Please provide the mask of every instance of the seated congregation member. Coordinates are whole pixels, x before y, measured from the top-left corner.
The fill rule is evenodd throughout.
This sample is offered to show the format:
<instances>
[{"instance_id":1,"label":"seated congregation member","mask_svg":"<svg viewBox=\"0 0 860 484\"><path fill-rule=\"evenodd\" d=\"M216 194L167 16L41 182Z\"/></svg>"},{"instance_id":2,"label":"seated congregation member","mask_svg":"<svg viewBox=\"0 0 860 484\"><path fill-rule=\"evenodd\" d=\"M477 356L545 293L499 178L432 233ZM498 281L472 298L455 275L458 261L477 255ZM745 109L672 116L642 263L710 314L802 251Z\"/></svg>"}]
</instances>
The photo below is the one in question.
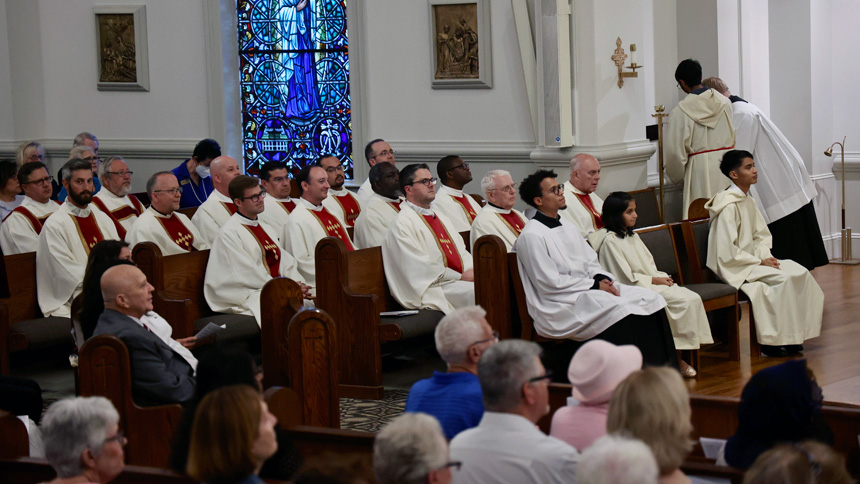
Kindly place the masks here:
<instances>
[{"instance_id":1,"label":"seated congregation member","mask_svg":"<svg viewBox=\"0 0 860 484\"><path fill-rule=\"evenodd\" d=\"M162 171L153 174L147 182L146 189L151 201L151 206L142 213L128 233L126 239L132 248L143 242L152 242L158 246L163 256L187 253L193 251L209 249L209 245L202 237L198 229L185 214L178 212L182 190L175 176L170 171Z\"/></svg>"},{"instance_id":2,"label":"seated congregation member","mask_svg":"<svg viewBox=\"0 0 860 484\"><path fill-rule=\"evenodd\" d=\"M235 385L213 391L203 399L197 409L192 430L186 471L190 477L208 484L264 484L258 475L265 461L275 454L278 448L275 432L277 418L269 412L267 405L259 393L244 385Z\"/></svg>"},{"instance_id":3,"label":"seated congregation member","mask_svg":"<svg viewBox=\"0 0 860 484\"><path fill-rule=\"evenodd\" d=\"M205 202L213 190L213 180L210 175L210 165L213 160L221 156L221 147L215 139L202 139L195 147L191 157L172 170L183 190L180 202L180 208L198 207Z\"/></svg>"},{"instance_id":4,"label":"seated congregation member","mask_svg":"<svg viewBox=\"0 0 860 484\"><path fill-rule=\"evenodd\" d=\"M16 162L19 168L23 166L24 164L34 162L44 162L45 155L44 154L44 148L41 143L34 141L25 141L18 146L16 154Z\"/></svg>"},{"instance_id":5,"label":"seated congregation member","mask_svg":"<svg viewBox=\"0 0 860 484\"><path fill-rule=\"evenodd\" d=\"M576 468L580 459L577 450L561 440L543 434L536 425L537 421L549 412L548 387L550 377L540 361L541 348L536 343L512 339L503 341L486 350L478 365L478 375L483 393L485 412L478 426L461 432L451 442L451 459L463 462L462 468L454 474L453 483L487 483L496 482L558 484L575 482Z\"/></svg>"},{"instance_id":6,"label":"seated congregation member","mask_svg":"<svg viewBox=\"0 0 860 484\"><path fill-rule=\"evenodd\" d=\"M261 221L269 225L274 231L274 235L280 237L286 224L288 216L296 207L296 201L290 198L291 186L290 177L285 163L278 161L271 161L262 165L259 173L260 183L266 192L265 203L265 210L259 216Z\"/></svg>"},{"instance_id":7,"label":"seated congregation member","mask_svg":"<svg viewBox=\"0 0 860 484\"><path fill-rule=\"evenodd\" d=\"M371 168L368 177L373 193L365 204L361 215L356 222L354 236L356 248L361 249L380 246L387 235L389 227L399 213L403 199L399 181L399 173L392 163L378 163Z\"/></svg>"},{"instance_id":8,"label":"seated congregation member","mask_svg":"<svg viewBox=\"0 0 860 484\"><path fill-rule=\"evenodd\" d=\"M371 168L381 162L388 163L395 167L395 152L388 143L381 139L374 139L365 146L364 154L368 163ZM369 178L363 182L358 191L357 196L359 200L362 204L366 204L374 192L371 187Z\"/></svg>"},{"instance_id":9,"label":"seated congregation member","mask_svg":"<svg viewBox=\"0 0 860 484\"><path fill-rule=\"evenodd\" d=\"M749 194L750 188L758 178L753 156L748 151L732 150L725 154L719 168L732 182L730 187L718 193L705 205L711 217L707 259L707 267L726 283L742 291L750 298L758 342L762 344L762 352L770 356L783 356L800 351L805 340L819 336L823 317L824 294L808 270L791 260L778 260L771 255L772 237L763 218Z\"/></svg>"},{"instance_id":10,"label":"seated congregation member","mask_svg":"<svg viewBox=\"0 0 860 484\"><path fill-rule=\"evenodd\" d=\"M639 440L617 435L605 435L598 439L582 453L577 472L577 484L657 484L659 475L657 464L649 447Z\"/></svg>"},{"instance_id":11,"label":"seated congregation member","mask_svg":"<svg viewBox=\"0 0 860 484\"><path fill-rule=\"evenodd\" d=\"M418 381L411 388L405 407L405 412L423 412L431 415L438 419L444 430L446 439L450 440L460 432L478 425L484 411L481 388L477 375L477 367L482 354L491 346L497 342L497 334L491 328L485 318L486 312L479 305L458 309L441 319L435 330L435 340L437 350L448 367L447 373L435 372L431 378Z\"/></svg>"},{"instance_id":12,"label":"seated congregation member","mask_svg":"<svg viewBox=\"0 0 860 484\"><path fill-rule=\"evenodd\" d=\"M472 224L470 235L470 244L473 248L475 243L482 235L495 235L501 238L505 245L508 252L512 250L513 245L526 223L526 217L519 211L513 208L516 202L516 190L517 186L513 181L509 172L502 170L492 170L481 180L481 188L487 203L479 212Z\"/></svg>"},{"instance_id":13,"label":"seated congregation member","mask_svg":"<svg viewBox=\"0 0 860 484\"><path fill-rule=\"evenodd\" d=\"M36 271L38 287L37 294L40 309L45 316L69 316L71 301L81 290L88 254L94 245L103 240L119 240L116 229L111 219L101 211L91 207L93 188L91 164L81 159L72 159L63 166L63 185L69 195L67 201L45 221L39 236L36 260Z\"/></svg>"},{"instance_id":14,"label":"seated congregation member","mask_svg":"<svg viewBox=\"0 0 860 484\"><path fill-rule=\"evenodd\" d=\"M319 165L326 171L328 180L330 187L327 198L323 200L323 204L329 212L337 216L346 227L354 227L357 219L362 211L362 206L357 197L344 187L345 181L345 172L344 167L339 158L333 155L324 155L319 160Z\"/></svg>"},{"instance_id":15,"label":"seated congregation member","mask_svg":"<svg viewBox=\"0 0 860 484\"><path fill-rule=\"evenodd\" d=\"M94 134L83 132L77 135L73 141L73 146L70 152L68 160L79 158L91 163L94 187L93 194L99 193L101 186L99 178L99 167L101 160L99 157L99 143ZM59 190L55 199L60 202L64 202L69 192L60 184L54 187ZM59 180L63 179L62 170L58 175Z\"/></svg>"},{"instance_id":16,"label":"seated congregation member","mask_svg":"<svg viewBox=\"0 0 860 484\"><path fill-rule=\"evenodd\" d=\"M580 342L594 338L601 339L617 344L634 344L640 349L645 363L650 365L677 364L670 329L663 310L666 304L660 295L650 290L617 283L614 275L601 269L596 254L574 226L560 217L559 210L565 203L564 188L557 183L555 172L540 170L524 179L519 188L522 199L537 209L535 216L528 222L514 245L529 312L533 319L536 333L548 338L573 340L564 344L548 344L552 349L553 366L563 372Z\"/></svg>"},{"instance_id":17,"label":"seated congregation member","mask_svg":"<svg viewBox=\"0 0 860 484\"><path fill-rule=\"evenodd\" d=\"M17 174L18 170L17 164L11 160L0 160L0 221L4 218L24 201L25 196L20 194L21 190Z\"/></svg>"},{"instance_id":18,"label":"seated congregation member","mask_svg":"<svg viewBox=\"0 0 860 484\"><path fill-rule=\"evenodd\" d=\"M211 246L217 236L221 226L225 224L236 211L236 206L230 198L228 191L229 184L240 172L236 160L228 156L223 156L213 159L210 165L212 181L214 188L210 195L199 207L193 216L192 221L199 231L204 240Z\"/></svg>"},{"instance_id":19,"label":"seated congregation member","mask_svg":"<svg viewBox=\"0 0 860 484\"><path fill-rule=\"evenodd\" d=\"M145 209L143 205L134 195L130 195L132 172L125 161L121 157L113 156L107 158L101 165L99 170L103 185L103 189L98 191L93 197L93 204L110 217L113 221L120 239L125 239L128 232Z\"/></svg>"},{"instance_id":20,"label":"seated congregation member","mask_svg":"<svg viewBox=\"0 0 860 484\"><path fill-rule=\"evenodd\" d=\"M119 414L110 401L99 396L62 399L52 404L48 409L43 419L42 429L46 450L46 458L57 474L57 478L46 484L96 483L101 484L110 482L121 473L124 467L124 447L127 441L119 427Z\"/></svg>"},{"instance_id":21,"label":"seated congregation member","mask_svg":"<svg viewBox=\"0 0 860 484\"><path fill-rule=\"evenodd\" d=\"M152 311L152 286L148 283L144 274L136 266L123 264L108 268L100 280L104 300L105 310L100 316L93 335L106 334L116 336L124 342L129 352L132 377L132 394L135 402L141 405L153 405L184 402L192 398L195 384L194 369L185 359L151 330L142 319L147 313Z\"/></svg>"},{"instance_id":22,"label":"seated congregation member","mask_svg":"<svg viewBox=\"0 0 860 484\"><path fill-rule=\"evenodd\" d=\"M10 255L34 251L37 246L39 235L45 222L49 216L59 209L59 204L50 199L52 192L52 178L48 173L46 166L40 162L29 162L18 168L18 180L24 193L23 202L0 222L0 244L4 255Z\"/></svg>"},{"instance_id":23,"label":"seated congregation member","mask_svg":"<svg viewBox=\"0 0 860 484\"><path fill-rule=\"evenodd\" d=\"M452 468L459 468L463 463L450 461L448 445L438 421L432 416L422 413L407 413L393 419L375 436L373 450L373 463L374 471L378 484L430 483L451 483Z\"/></svg>"},{"instance_id":24,"label":"seated congregation member","mask_svg":"<svg viewBox=\"0 0 860 484\"><path fill-rule=\"evenodd\" d=\"M341 239L349 252L355 249L344 226L338 218L326 209L322 202L326 197L329 189L328 178L325 170L315 163L302 168L296 177L301 193L296 208L290 215L281 235L281 240L284 247L296 260L301 278L312 287L316 286L315 254L317 242L326 237L335 237Z\"/></svg>"},{"instance_id":25,"label":"seated congregation member","mask_svg":"<svg viewBox=\"0 0 860 484\"><path fill-rule=\"evenodd\" d=\"M458 156L451 155L441 158L437 165L437 172L439 179L436 196L432 204L432 210L445 215L451 222L453 230L457 232L469 231L476 216L481 209L481 205L468 194L463 192L465 185L471 182L473 178L468 164Z\"/></svg>"},{"instance_id":26,"label":"seated congregation member","mask_svg":"<svg viewBox=\"0 0 860 484\"><path fill-rule=\"evenodd\" d=\"M775 483L786 484L852 484L856 483L846 468L845 457L827 445L812 441L807 441L800 443L779 445L759 456L752 467L744 474L743 484Z\"/></svg>"},{"instance_id":27,"label":"seated congregation member","mask_svg":"<svg viewBox=\"0 0 860 484\"><path fill-rule=\"evenodd\" d=\"M606 424L609 407L609 401L617 385L630 374L642 368L642 354L634 345L617 346L603 340L593 340L587 342L576 352L571 360L567 375L573 387L572 395L575 400L574 404L559 408L553 416L550 431L550 435L566 442L581 452L590 446L596 440L606 434Z\"/></svg>"},{"instance_id":28,"label":"seated congregation member","mask_svg":"<svg viewBox=\"0 0 860 484\"><path fill-rule=\"evenodd\" d=\"M393 297L406 309L435 309L447 314L458 308L474 305L474 275L471 255L467 252L461 236L455 231L449 219L431 208L431 203L435 197L434 180L426 164L410 164L400 171L400 185L407 197L382 244L383 264L386 277Z\"/></svg>"},{"instance_id":29,"label":"seated congregation member","mask_svg":"<svg viewBox=\"0 0 860 484\"><path fill-rule=\"evenodd\" d=\"M601 266L616 276L624 284L646 288L658 293L667 301L666 312L672 332L676 350L692 350L699 349L701 344L712 344L713 340L704 306L701 297L693 291L675 284L669 275L657 269L652 255L640 238L633 230L637 219L636 203L631 195L625 192L612 192L604 202L602 217L605 227L591 234L589 240L594 249L598 253ZM686 377L695 377L697 373L690 365L679 359L682 375Z\"/></svg>"},{"instance_id":30,"label":"seated congregation member","mask_svg":"<svg viewBox=\"0 0 860 484\"><path fill-rule=\"evenodd\" d=\"M590 154L580 153L573 157L570 163L571 174L569 181L565 182L564 189L569 195L566 199L567 205L561 208L560 213L565 222L572 222L584 237L591 233L604 227L603 221L601 216L603 201L595 192L599 184L601 167L597 159Z\"/></svg>"}]
</instances>

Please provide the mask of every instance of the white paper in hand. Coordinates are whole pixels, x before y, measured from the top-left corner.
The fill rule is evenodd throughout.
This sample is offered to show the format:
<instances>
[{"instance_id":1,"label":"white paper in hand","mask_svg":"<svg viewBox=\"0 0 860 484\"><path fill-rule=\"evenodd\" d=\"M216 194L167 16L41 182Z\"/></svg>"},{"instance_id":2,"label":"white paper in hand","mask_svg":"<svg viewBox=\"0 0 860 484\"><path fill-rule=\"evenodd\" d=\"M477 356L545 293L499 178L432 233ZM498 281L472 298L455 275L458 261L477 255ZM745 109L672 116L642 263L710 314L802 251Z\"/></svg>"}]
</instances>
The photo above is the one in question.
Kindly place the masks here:
<instances>
[{"instance_id":1,"label":"white paper in hand","mask_svg":"<svg viewBox=\"0 0 860 484\"><path fill-rule=\"evenodd\" d=\"M206 339L213 335L219 331L226 328L226 324L218 325L212 322L210 322L195 335L198 341Z\"/></svg>"}]
</instances>

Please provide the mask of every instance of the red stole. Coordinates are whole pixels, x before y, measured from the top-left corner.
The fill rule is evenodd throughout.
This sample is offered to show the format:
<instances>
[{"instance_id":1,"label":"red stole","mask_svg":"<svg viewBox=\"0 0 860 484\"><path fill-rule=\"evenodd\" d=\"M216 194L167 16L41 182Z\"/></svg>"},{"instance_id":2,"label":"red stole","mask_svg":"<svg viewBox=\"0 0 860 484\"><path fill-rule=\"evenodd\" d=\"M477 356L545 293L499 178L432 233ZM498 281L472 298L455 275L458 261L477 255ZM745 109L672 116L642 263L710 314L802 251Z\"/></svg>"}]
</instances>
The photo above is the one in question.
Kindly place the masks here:
<instances>
[{"instance_id":1,"label":"red stole","mask_svg":"<svg viewBox=\"0 0 860 484\"><path fill-rule=\"evenodd\" d=\"M280 250L277 245L263 228L259 224L255 225L251 225L241 224L254 236L258 243L263 254L264 262L268 268L269 272L272 277L280 277L279 269L281 254Z\"/></svg>"},{"instance_id":2,"label":"red stole","mask_svg":"<svg viewBox=\"0 0 860 484\"><path fill-rule=\"evenodd\" d=\"M170 238L182 249L189 252L198 250L193 246L194 238L193 234L186 226L173 212L169 217L155 217L160 223L162 227Z\"/></svg>"},{"instance_id":3,"label":"red stole","mask_svg":"<svg viewBox=\"0 0 860 484\"><path fill-rule=\"evenodd\" d=\"M231 216L237 213L237 208L235 204L231 202L222 202L224 201L220 202L224 207L224 208L230 212Z\"/></svg>"},{"instance_id":4,"label":"red stole","mask_svg":"<svg viewBox=\"0 0 860 484\"><path fill-rule=\"evenodd\" d=\"M343 196L334 196L334 198L341 207L344 213L346 226L353 226L360 213L361 209L356 199L350 192Z\"/></svg>"},{"instance_id":5,"label":"red stole","mask_svg":"<svg viewBox=\"0 0 860 484\"><path fill-rule=\"evenodd\" d=\"M91 248L97 243L104 240L104 237L99 227L96 219L94 213L91 212L87 217L80 217L73 214L69 214L75 224L82 243L88 256Z\"/></svg>"},{"instance_id":6,"label":"red stole","mask_svg":"<svg viewBox=\"0 0 860 484\"><path fill-rule=\"evenodd\" d=\"M19 205L12 212L16 212L24 216L31 224L36 234L39 235L45 221L52 213L40 218L36 217L31 211L24 207ZM5 221L11 214L11 212L3 220Z\"/></svg>"},{"instance_id":7,"label":"red stole","mask_svg":"<svg viewBox=\"0 0 860 484\"><path fill-rule=\"evenodd\" d=\"M291 200L290 200L286 202L282 202L280 201L278 202L284 209L287 213L288 214L292 212L295 208L296 207L296 203Z\"/></svg>"},{"instance_id":8,"label":"red stole","mask_svg":"<svg viewBox=\"0 0 860 484\"><path fill-rule=\"evenodd\" d=\"M451 238L447 230L437 216L433 215L421 215L428 227L433 233L440 251L445 256L445 266L463 274L463 264L457 248L454 242Z\"/></svg>"},{"instance_id":9,"label":"red stole","mask_svg":"<svg viewBox=\"0 0 860 484\"><path fill-rule=\"evenodd\" d=\"M506 225L515 235L519 236L526 223L512 210L508 214L501 213L497 213Z\"/></svg>"},{"instance_id":10,"label":"red stole","mask_svg":"<svg viewBox=\"0 0 860 484\"><path fill-rule=\"evenodd\" d=\"M593 226L596 231L604 227L601 214L597 212L593 204L589 194L582 194L574 193L574 194L588 211L592 218Z\"/></svg>"},{"instance_id":11,"label":"red stole","mask_svg":"<svg viewBox=\"0 0 860 484\"><path fill-rule=\"evenodd\" d=\"M452 198L460 204L466 215L468 219L470 224L473 222L477 214L472 206L467 199L468 195L464 194L462 196L458 197L451 195Z\"/></svg>"},{"instance_id":12,"label":"red stole","mask_svg":"<svg viewBox=\"0 0 860 484\"><path fill-rule=\"evenodd\" d=\"M397 201L399 202L385 202L387 203L397 212L399 213L401 209L401 205L402 201Z\"/></svg>"},{"instance_id":13,"label":"red stole","mask_svg":"<svg viewBox=\"0 0 860 484\"><path fill-rule=\"evenodd\" d=\"M309 209L308 211L315 216L322 226L327 236L339 238L345 245L348 251L352 251L355 250L346 230L337 218L329 212L324 207L318 211Z\"/></svg>"},{"instance_id":14,"label":"red stole","mask_svg":"<svg viewBox=\"0 0 860 484\"><path fill-rule=\"evenodd\" d=\"M98 197L93 197L91 202L95 205L104 213L109 216L114 223L120 240L124 240L127 232L120 222L132 216L140 216L143 211L143 206L135 196L129 195L132 205L125 205L115 210L110 211L102 200Z\"/></svg>"}]
</instances>

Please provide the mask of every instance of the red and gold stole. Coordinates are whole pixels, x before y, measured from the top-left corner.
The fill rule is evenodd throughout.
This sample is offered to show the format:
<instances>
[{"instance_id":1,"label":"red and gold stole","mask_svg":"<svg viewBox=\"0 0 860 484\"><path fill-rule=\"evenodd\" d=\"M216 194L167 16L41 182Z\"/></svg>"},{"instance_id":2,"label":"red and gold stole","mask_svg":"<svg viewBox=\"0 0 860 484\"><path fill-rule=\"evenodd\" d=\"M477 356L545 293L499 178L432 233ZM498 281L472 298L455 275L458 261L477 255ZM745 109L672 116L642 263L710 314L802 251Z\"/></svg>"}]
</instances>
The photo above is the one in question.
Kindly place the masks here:
<instances>
[{"instance_id":1,"label":"red and gold stole","mask_svg":"<svg viewBox=\"0 0 860 484\"><path fill-rule=\"evenodd\" d=\"M452 198L460 204L466 215L470 223L472 223L477 215L474 209L467 199L470 195L463 194L462 196L458 197L451 195Z\"/></svg>"},{"instance_id":2,"label":"red and gold stole","mask_svg":"<svg viewBox=\"0 0 860 484\"><path fill-rule=\"evenodd\" d=\"M396 202L385 202L387 203L397 212L399 213L401 209L401 205L402 201L403 200Z\"/></svg>"},{"instance_id":3,"label":"red and gold stole","mask_svg":"<svg viewBox=\"0 0 860 484\"><path fill-rule=\"evenodd\" d=\"M170 238L182 249L188 252L198 250L193 246L194 238L193 234L183 222L173 213L167 217L155 217L160 223L162 227Z\"/></svg>"},{"instance_id":4,"label":"red and gold stole","mask_svg":"<svg viewBox=\"0 0 860 484\"><path fill-rule=\"evenodd\" d=\"M126 230L121 224L122 221L132 216L140 216L143 210L138 210L137 205L142 206L136 198L137 197L129 196L130 199L135 206L125 205L112 211L108 209L106 205L100 197L92 197L92 203L100 209L104 213L110 217L114 224L118 234L121 240L124 240L126 235Z\"/></svg>"},{"instance_id":5,"label":"red and gold stole","mask_svg":"<svg viewBox=\"0 0 860 484\"><path fill-rule=\"evenodd\" d=\"M283 202L280 201L278 202L288 214L292 212L295 208L296 207L296 203L294 201L290 200L289 201Z\"/></svg>"},{"instance_id":6,"label":"red and gold stole","mask_svg":"<svg viewBox=\"0 0 860 484\"><path fill-rule=\"evenodd\" d=\"M334 196L334 198L341 207L345 216L345 222L347 226L353 226L360 213L361 209L356 199L350 192L343 196Z\"/></svg>"},{"instance_id":7,"label":"red and gold stole","mask_svg":"<svg viewBox=\"0 0 860 484\"><path fill-rule=\"evenodd\" d=\"M355 250L346 230L340 222L338 218L333 215L324 208L318 211L309 209L308 211L315 216L325 231L327 236L339 238L345 245L347 250L351 251Z\"/></svg>"},{"instance_id":8,"label":"red and gold stole","mask_svg":"<svg viewBox=\"0 0 860 484\"><path fill-rule=\"evenodd\" d=\"M250 225L242 224L255 238L259 245L263 255L263 261L268 268L269 272L272 277L280 277L279 269L281 254L280 250L277 245L263 228L259 224L255 225Z\"/></svg>"},{"instance_id":9,"label":"red and gold stole","mask_svg":"<svg viewBox=\"0 0 860 484\"><path fill-rule=\"evenodd\" d=\"M585 194L573 193L577 198L587 210L591 216L594 229L598 230L604 227L601 214L596 210L593 204L589 194Z\"/></svg>"},{"instance_id":10,"label":"red and gold stole","mask_svg":"<svg viewBox=\"0 0 860 484\"><path fill-rule=\"evenodd\" d=\"M73 214L69 214L75 224L79 236L87 254L89 255L91 248L97 243L104 240L104 237L99 227L96 219L94 213L91 212L87 217L80 217Z\"/></svg>"},{"instance_id":11,"label":"red and gold stole","mask_svg":"<svg viewBox=\"0 0 860 484\"><path fill-rule=\"evenodd\" d=\"M451 238L447 230L437 216L433 215L421 215L426 225L430 229L434 236L441 253L444 256L445 266L463 274L463 264L457 248L454 242Z\"/></svg>"},{"instance_id":12,"label":"red and gold stole","mask_svg":"<svg viewBox=\"0 0 860 484\"><path fill-rule=\"evenodd\" d=\"M518 237L525 225L525 221L521 217L511 210L508 214L501 213L497 213L497 214L511 231Z\"/></svg>"},{"instance_id":13,"label":"red and gold stole","mask_svg":"<svg viewBox=\"0 0 860 484\"><path fill-rule=\"evenodd\" d=\"M16 212L24 216L31 224L36 234L39 235L45 221L52 213L40 218L36 217L30 210L22 206L18 206L3 219L5 221L9 216L12 212Z\"/></svg>"},{"instance_id":14,"label":"red and gold stole","mask_svg":"<svg viewBox=\"0 0 860 484\"><path fill-rule=\"evenodd\" d=\"M220 202L228 212L232 215L233 215L237 212L237 208L235 204L231 202L222 202L224 201Z\"/></svg>"}]
</instances>

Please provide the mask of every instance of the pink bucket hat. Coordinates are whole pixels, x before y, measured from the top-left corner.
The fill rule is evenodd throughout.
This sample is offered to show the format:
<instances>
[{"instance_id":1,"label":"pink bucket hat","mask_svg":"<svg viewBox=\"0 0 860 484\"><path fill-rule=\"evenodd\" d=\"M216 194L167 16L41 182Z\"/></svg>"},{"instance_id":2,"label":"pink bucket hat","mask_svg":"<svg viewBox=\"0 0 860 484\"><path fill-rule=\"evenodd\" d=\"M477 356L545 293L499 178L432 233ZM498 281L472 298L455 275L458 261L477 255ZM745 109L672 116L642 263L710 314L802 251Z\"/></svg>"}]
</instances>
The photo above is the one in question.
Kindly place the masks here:
<instances>
[{"instance_id":1,"label":"pink bucket hat","mask_svg":"<svg viewBox=\"0 0 860 484\"><path fill-rule=\"evenodd\" d=\"M572 395L579 401L585 403L601 403L608 401L617 385L634 371L641 369L643 360L640 350L636 346L630 345L617 346L602 340L596 339L587 342L576 352L571 361L568 371L568 377L573 387Z\"/></svg>"}]
</instances>

